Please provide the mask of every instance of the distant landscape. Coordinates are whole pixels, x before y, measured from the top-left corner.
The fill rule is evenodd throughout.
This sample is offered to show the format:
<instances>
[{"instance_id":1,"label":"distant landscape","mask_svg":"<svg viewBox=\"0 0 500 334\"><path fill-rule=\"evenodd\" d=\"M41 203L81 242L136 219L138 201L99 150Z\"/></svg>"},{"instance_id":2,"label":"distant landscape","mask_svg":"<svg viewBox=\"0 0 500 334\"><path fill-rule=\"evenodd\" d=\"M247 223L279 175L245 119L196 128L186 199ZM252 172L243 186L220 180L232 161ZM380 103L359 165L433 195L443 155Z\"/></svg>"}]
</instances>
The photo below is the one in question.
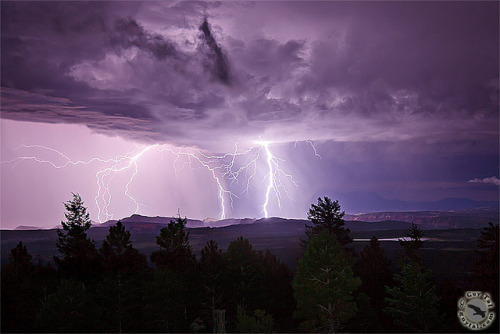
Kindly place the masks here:
<instances>
[{"instance_id":1,"label":"distant landscape","mask_svg":"<svg viewBox=\"0 0 500 334\"><path fill-rule=\"evenodd\" d=\"M351 192L349 193L342 193L334 196L343 204L343 208L348 212L356 212L405 211L442 211L471 210L486 208L499 208L499 201L479 201L466 198L455 198L451 197L441 199L437 201L408 201L396 199L387 199L375 193L367 193Z\"/></svg>"},{"instance_id":2,"label":"distant landscape","mask_svg":"<svg viewBox=\"0 0 500 334\"><path fill-rule=\"evenodd\" d=\"M425 259L439 277L463 280L467 277L467 268L473 264L475 258L474 249L481 230L491 222L495 224L499 223L499 210L492 208L448 211L375 212L344 216L346 221L345 226L350 229L356 251L362 249L373 235L381 240L381 246L386 252L389 258L396 259L400 248L397 239L403 236L412 221L425 231L426 242L423 251ZM213 238L224 251L230 242L241 236L247 238L256 250L269 250L292 269L296 267L297 260L304 252L300 245L300 239L304 237L306 220L273 217L265 219L245 218L246 219L202 220L187 219L187 228L190 234L188 239L197 257L208 240ZM55 229L37 229L26 227L20 227L14 230L2 230L1 236L2 264L7 264L9 251L21 240L27 246L35 261L46 263L52 261L52 256L57 254L55 243L57 237ZM126 229L131 232L131 240L134 247L149 258L150 254L158 248L154 239L160 232L175 217L150 217L139 215L133 215L120 220ZM94 224L87 234L99 244L107 237L109 227L115 225L118 220L111 220L102 224ZM460 257L460 262L449 260ZM388 242L382 239L393 239Z\"/></svg>"},{"instance_id":3,"label":"distant landscape","mask_svg":"<svg viewBox=\"0 0 500 334\"><path fill-rule=\"evenodd\" d=\"M143 321L150 322L147 332L194 332L211 330L217 332L235 331L248 333L309 331L319 324L328 324L330 333L341 326L338 313L311 313L299 324L297 314L307 306L311 297L321 299L328 293L335 293L331 300L353 314L371 312L368 322L342 321L353 332L401 330L411 332L416 328L455 332L459 329L455 316L456 301L464 291L486 287L496 296L498 268L488 272L490 264L489 255L498 261L498 210L487 208L451 211L377 212L345 216L338 202L326 197L311 205L307 220L275 217L256 219L195 220L179 217L149 217L138 214L100 224L93 224L80 196L73 193L73 200L65 203L66 219L58 229L31 229L27 226L1 232L3 309L2 330L65 332L76 330L63 314L69 312L84 320L77 323L76 332L105 332L140 331ZM417 317L408 325L398 322L400 306ZM418 318L431 302L430 321L422 323ZM318 305L314 301L311 310L317 312ZM101 308L104 313L94 312L94 308ZM414 310L414 304L426 303ZM31 309L24 315L18 310Z\"/></svg>"}]
</instances>

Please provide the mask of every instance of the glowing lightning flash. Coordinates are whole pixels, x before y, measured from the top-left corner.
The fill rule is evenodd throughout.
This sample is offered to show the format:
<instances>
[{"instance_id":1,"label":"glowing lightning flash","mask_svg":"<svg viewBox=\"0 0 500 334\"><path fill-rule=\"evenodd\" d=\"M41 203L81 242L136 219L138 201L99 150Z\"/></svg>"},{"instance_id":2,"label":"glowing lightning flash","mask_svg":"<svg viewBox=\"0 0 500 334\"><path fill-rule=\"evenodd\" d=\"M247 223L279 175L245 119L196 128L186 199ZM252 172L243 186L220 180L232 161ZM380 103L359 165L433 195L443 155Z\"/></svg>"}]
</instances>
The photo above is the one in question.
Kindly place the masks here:
<instances>
[{"instance_id":1,"label":"glowing lightning flash","mask_svg":"<svg viewBox=\"0 0 500 334\"><path fill-rule=\"evenodd\" d=\"M269 147L270 142L261 140L255 143L259 144L265 150L266 154L266 160L268 168L268 173L266 176L268 179L268 185L266 189L265 201L262 206L262 211L264 214L265 218L268 218L268 212L267 208L269 203L271 191L274 191L278 206L281 210L281 190L282 188L289 197L290 197L286 189L283 185L281 181L281 176L284 176L290 180L296 187L298 186L291 175L285 173L280 167L280 161L284 161L273 155Z\"/></svg>"},{"instance_id":2,"label":"glowing lightning flash","mask_svg":"<svg viewBox=\"0 0 500 334\"><path fill-rule=\"evenodd\" d=\"M98 219L102 224L101 215L101 210L105 217L104 221L111 219L113 215L108 213L108 208L111 202L111 193L109 187L111 179L117 173L128 169L133 166L134 168L132 175L127 183L125 187L125 195L130 198L136 207L134 213L135 215L139 210L139 204L129 192L129 187L133 181L138 171L137 160L148 151L152 148L159 146L157 144L146 147L134 155L120 156L114 159L115 164L96 173L98 191L95 200L98 211ZM99 199L101 196L104 203L104 206L102 210L99 204ZM106 183L105 178L110 175L112 175ZM120 166L123 161L125 161L125 165ZM101 189L103 189L102 196L101 193Z\"/></svg>"},{"instance_id":3,"label":"glowing lightning flash","mask_svg":"<svg viewBox=\"0 0 500 334\"><path fill-rule=\"evenodd\" d=\"M177 169L175 163L177 162L181 155L187 156L190 160L192 158L199 162L200 164L210 172L218 187L218 197L221 204L221 210L220 219L226 219L226 214L225 195L229 196L232 207L233 199L236 195L230 191L224 188L219 177L216 172L218 169L222 169L227 166L223 165L215 167L211 167L210 163L215 161L218 159L223 159L231 154L227 154L223 156L208 156L204 154L200 151L196 150L199 156L189 152L175 151L169 148L163 146L161 151L168 151L178 157L174 163L174 168L177 173Z\"/></svg>"},{"instance_id":4,"label":"glowing lightning flash","mask_svg":"<svg viewBox=\"0 0 500 334\"><path fill-rule=\"evenodd\" d=\"M40 149L57 154L65 162L57 163L48 159L42 159L35 156L21 156L1 163L13 163L12 169L21 162L27 160L50 165L57 169L79 165L89 165L95 163L112 165L99 170L95 175L97 182L97 193L95 199L98 212L97 219L102 223L114 217L109 211L109 207L112 201L111 180L118 174L132 169L132 173L126 184L124 193L131 201L135 207L134 213L138 213L140 205L130 192L130 187L139 171L138 160L150 150L155 149L161 152L168 152L176 156L173 165L176 176L178 169L177 164L182 157L186 159L181 169L188 166L194 170L193 161L208 171L214 180L218 190L218 197L220 205L220 219L226 218L226 198L228 198L232 207L234 198L239 197L225 186L224 180L228 181L230 186L244 177L246 178L246 186L243 192L248 194L251 182L257 174L257 165L264 150L268 172L265 176L267 183L264 202L262 206L262 211L265 217L268 218L268 206L273 192L278 206L281 210L282 191L290 196L282 181L283 176L296 186L297 185L292 176L284 172L279 163L285 161L273 155L270 148L270 142L261 140L256 142L258 146L239 152L237 142L234 152L221 155L206 155L198 149L182 150L180 148L174 149L165 145L156 144L143 147L138 147L135 151L108 159L95 158L85 161L73 161L67 156L56 149L40 145L22 145L16 149ZM312 142L307 140L313 149L316 156L321 158Z\"/></svg>"},{"instance_id":5,"label":"glowing lightning flash","mask_svg":"<svg viewBox=\"0 0 500 334\"><path fill-rule=\"evenodd\" d=\"M273 156L269 149L269 144L266 142L262 144L266 152L267 158L267 162L269 170L268 176L269 178L269 184L266 191L265 203L263 205L263 211L266 219L267 218L268 218L267 206L269 202L269 197L271 190L274 186L273 170L273 166L272 162Z\"/></svg>"}]
</instances>

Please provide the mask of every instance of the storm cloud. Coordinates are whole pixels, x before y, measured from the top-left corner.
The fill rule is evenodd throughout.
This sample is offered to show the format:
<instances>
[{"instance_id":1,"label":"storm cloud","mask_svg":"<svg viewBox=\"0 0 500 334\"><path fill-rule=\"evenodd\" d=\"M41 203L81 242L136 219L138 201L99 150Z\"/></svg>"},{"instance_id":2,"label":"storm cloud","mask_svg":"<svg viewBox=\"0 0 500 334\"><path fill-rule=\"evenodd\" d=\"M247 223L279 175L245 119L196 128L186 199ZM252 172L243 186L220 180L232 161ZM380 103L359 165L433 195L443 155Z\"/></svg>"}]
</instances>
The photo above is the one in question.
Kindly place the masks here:
<instances>
[{"instance_id":1,"label":"storm cloud","mask_svg":"<svg viewBox=\"0 0 500 334\"><path fill-rule=\"evenodd\" d=\"M20 154L54 154L54 150L27 149L29 145L47 146L61 151L73 159L85 160L129 154L144 144L160 143L177 150L200 150L211 156L245 150L264 140L298 185L292 185L281 209L274 203L270 212L274 215L305 218L310 203L325 195L344 201L376 198L430 202L452 197L489 201L498 200L499 144L499 2L490 1L360 1L259 1L255 2L175 1L1 1L1 103L2 161L16 161L15 168L2 168L2 223L30 225L42 218L51 227L61 218L61 204L71 192L81 192L90 204L96 195L96 165L63 170L29 160L17 163ZM212 176L197 168L175 168L176 156L165 152L151 152L139 161L139 171L130 188L144 214L173 216L181 206L183 214L195 218L216 217L219 211L217 189ZM251 188L234 200L232 214L236 217L260 216L268 165L259 165ZM114 202L117 218L131 214L130 198L124 195ZM239 195L246 182L225 179L227 185ZM39 205L31 212L18 205L28 202ZM94 218L98 207L89 204Z\"/></svg>"},{"instance_id":2,"label":"storm cloud","mask_svg":"<svg viewBox=\"0 0 500 334\"><path fill-rule=\"evenodd\" d=\"M203 36L207 46L208 46L212 60L213 73L217 79L226 84L230 84L230 76L228 63L225 56L222 51L220 46L217 43L211 32L209 24L207 19L205 18L199 29L203 32Z\"/></svg>"},{"instance_id":3,"label":"storm cloud","mask_svg":"<svg viewBox=\"0 0 500 334\"><path fill-rule=\"evenodd\" d=\"M71 122L84 124L100 132L128 136L145 141L167 141L173 143L217 147L219 142L251 139L260 136L283 142L308 139L346 141L393 141L422 138L440 142L466 139L495 143L498 129L498 2L395 3L282 2L274 3L174 3L124 2L84 3L52 2L22 3L2 2L2 118L54 123ZM63 113L71 105L94 116L68 117ZM36 98L18 99L28 93L36 94ZM147 131L136 132L144 123L148 123ZM123 126L124 121L131 125L128 132ZM42 99L44 107L38 108Z\"/></svg>"}]
</instances>

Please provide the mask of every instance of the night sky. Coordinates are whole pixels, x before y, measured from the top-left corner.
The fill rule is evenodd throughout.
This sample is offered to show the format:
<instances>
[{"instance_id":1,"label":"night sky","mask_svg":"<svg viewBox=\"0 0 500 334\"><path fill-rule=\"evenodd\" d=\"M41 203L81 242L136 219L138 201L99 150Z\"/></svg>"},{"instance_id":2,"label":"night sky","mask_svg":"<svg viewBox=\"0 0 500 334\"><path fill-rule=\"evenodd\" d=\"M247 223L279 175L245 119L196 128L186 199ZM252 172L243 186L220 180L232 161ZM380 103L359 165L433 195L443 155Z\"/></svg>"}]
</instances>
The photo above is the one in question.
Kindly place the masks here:
<instances>
[{"instance_id":1,"label":"night sky","mask_svg":"<svg viewBox=\"0 0 500 334\"><path fill-rule=\"evenodd\" d=\"M366 2L88 2L1 2L1 226L8 229L20 225L57 226L64 213L62 202L71 199L71 192L80 193L94 221L125 217L134 214L169 216L179 213L190 218L220 218L221 204L214 174L219 178L223 188L234 193L232 209L225 193L226 217L262 217L268 177L264 141L282 168L281 210L272 191L268 205L269 215L302 219L318 196L331 196L350 213L366 210L362 204L354 205L346 199L380 198L409 201L436 201L449 197L498 202L499 186L499 9L498 1ZM159 143L134 161L135 165L106 179L109 186L108 216L98 214L96 173L110 165L101 161L55 168L47 160L60 167L68 159L86 161L96 157L104 160L140 150ZM261 151L258 161L233 181L218 168L213 173L187 155L177 156L171 152L219 156L252 149ZM235 171L250 160L239 155L233 165ZM247 178L255 173L247 189Z\"/></svg>"}]
</instances>

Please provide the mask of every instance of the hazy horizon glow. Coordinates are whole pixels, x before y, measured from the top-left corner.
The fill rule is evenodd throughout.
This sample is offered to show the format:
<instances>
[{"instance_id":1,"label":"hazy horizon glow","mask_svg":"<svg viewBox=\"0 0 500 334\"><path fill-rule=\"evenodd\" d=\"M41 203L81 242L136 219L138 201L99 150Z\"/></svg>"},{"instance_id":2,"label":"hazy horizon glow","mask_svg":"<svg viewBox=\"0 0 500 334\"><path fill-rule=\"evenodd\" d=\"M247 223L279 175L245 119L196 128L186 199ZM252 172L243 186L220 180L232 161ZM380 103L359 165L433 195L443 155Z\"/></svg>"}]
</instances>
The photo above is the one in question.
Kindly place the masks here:
<instances>
[{"instance_id":1,"label":"hazy horizon glow","mask_svg":"<svg viewBox=\"0 0 500 334\"><path fill-rule=\"evenodd\" d=\"M125 217L134 214L173 216L179 211L190 218L278 216L304 218L311 203L320 195L339 199L348 212L364 211L364 198L416 201L435 201L449 197L499 201L499 4L495 2L195 2L1 2L1 8L1 181L0 224L5 229L21 225L56 226L63 217L63 204L75 191L81 194L95 221ZM90 162L56 168L68 161L60 152L72 161Z\"/></svg>"}]
</instances>

